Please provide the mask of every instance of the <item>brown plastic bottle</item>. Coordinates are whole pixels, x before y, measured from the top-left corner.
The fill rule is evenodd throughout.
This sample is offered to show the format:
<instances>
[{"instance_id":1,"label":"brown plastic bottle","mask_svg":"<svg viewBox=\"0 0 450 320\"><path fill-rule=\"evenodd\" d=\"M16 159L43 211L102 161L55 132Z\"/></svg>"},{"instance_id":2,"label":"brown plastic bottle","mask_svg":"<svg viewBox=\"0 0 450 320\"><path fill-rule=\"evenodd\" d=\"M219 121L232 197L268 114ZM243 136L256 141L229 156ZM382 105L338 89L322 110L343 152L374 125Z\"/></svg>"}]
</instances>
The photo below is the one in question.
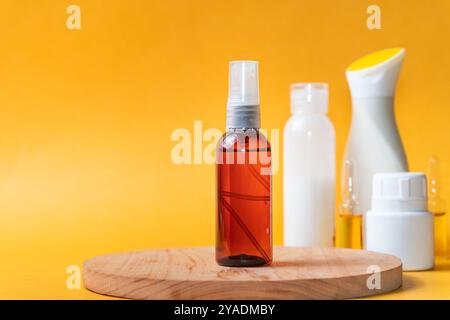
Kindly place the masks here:
<instances>
[{"instance_id":1,"label":"brown plastic bottle","mask_svg":"<svg viewBox=\"0 0 450 320\"><path fill-rule=\"evenodd\" d=\"M216 222L216 260L219 265L233 267L253 267L271 263L272 259L271 166L271 151L269 142L259 130L259 106L257 62L244 61L230 63L230 91L227 114L227 131L219 141L217 149L217 199Z\"/></svg>"}]
</instances>

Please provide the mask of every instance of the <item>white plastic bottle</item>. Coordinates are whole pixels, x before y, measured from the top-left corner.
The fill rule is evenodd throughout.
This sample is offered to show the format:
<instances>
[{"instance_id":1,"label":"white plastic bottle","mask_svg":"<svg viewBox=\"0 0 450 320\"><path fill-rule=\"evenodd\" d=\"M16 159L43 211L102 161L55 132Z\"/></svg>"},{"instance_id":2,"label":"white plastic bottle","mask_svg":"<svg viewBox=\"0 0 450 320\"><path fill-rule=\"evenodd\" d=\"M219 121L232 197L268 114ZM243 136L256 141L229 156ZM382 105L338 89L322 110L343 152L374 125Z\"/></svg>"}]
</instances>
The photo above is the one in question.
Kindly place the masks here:
<instances>
[{"instance_id":1,"label":"white plastic bottle","mask_svg":"<svg viewBox=\"0 0 450 320\"><path fill-rule=\"evenodd\" d=\"M358 183L356 187L358 195L361 212L365 213L369 210L372 191L372 178L375 173L386 172L400 172L409 171L406 157L396 124L394 113L394 99L397 80L399 75L405 52L403 48L395 48L375 52L356 61L347 69L346 73L352 97L352 122L344 159L352 161L354 165L354 173ZM365 240L365 231L362 236Z\"/></svg>"},{"instance_id":2,"label":"white plastic bottle","mask_svg":"<svg viewBox=\"0 0 450 320\"><path fill-rule=\"evenodd\" d=\"M400 172L402 173L375 174L373 180L373 192L371 210L366 213L367 250L385 253L397 256L402 260L404 271L411 271L432 269L434 265L434 233L433 214L427 211L427 185L425 173L412 173Z\"/></svg>"},{"instance_id":3,"label":"white plastic bottle","mask_svg":"<svg viewBox=\"0 0 450 320\"><path fill-rule=\"evenodd\" d=\"M284 245L289 246L314 246L331 247L334 243L335 197L335 133L333 125L326 114L328 110L328 85L324 83L309 83L305 84L299 83L291 86L291 110L292 114L284 129Z\"/></svg>"}]
</instances>

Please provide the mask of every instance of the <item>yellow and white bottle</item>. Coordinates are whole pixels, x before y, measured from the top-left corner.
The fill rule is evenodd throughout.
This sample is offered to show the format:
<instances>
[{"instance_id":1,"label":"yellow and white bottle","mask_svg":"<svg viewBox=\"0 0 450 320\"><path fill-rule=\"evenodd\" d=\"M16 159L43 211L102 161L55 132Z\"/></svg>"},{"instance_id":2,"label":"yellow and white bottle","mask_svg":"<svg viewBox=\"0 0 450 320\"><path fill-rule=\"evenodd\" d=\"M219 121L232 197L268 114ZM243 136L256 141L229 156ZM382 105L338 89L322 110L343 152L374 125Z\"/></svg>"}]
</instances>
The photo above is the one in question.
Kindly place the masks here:
<instances>
[{"instance_id":1,"label":"yellow and white bottle","mask_svg":"<svg viewBox=\"0 0 450 320\"><path fill-rule=\"evenodd\" d=\"M404 48L394 48L380 51L364 57L351 64L346 71L347 78L352 98L352 121L344 158L344 162L349 159L354 165L354 174L358 182L358 197L360 210L363 214L369 210L372 191L372 178L375 173L390 172L401 172L408 171L407 160L397 127L394 114L394 99L397 81L405 53Z\"/></svg>"}]
</instances>

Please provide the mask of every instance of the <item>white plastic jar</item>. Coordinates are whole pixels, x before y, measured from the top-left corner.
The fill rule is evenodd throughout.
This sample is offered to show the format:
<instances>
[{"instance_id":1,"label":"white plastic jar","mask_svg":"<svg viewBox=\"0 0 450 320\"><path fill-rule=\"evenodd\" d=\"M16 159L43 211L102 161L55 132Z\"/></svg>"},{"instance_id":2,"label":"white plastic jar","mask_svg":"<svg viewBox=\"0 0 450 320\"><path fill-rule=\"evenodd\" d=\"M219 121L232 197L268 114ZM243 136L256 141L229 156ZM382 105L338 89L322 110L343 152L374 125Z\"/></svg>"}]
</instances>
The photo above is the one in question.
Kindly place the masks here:
<instances>
[{"instance_id":1,"label":"white plastic jar","mask_svg":"<svg viewBox=\"0 0 450 320\"><path fill-rule=\"evenodd\" d=\"M427 211L427 185L425 173L405 173L391 173L375 174L373 180L373 189L371 207L366 216L366 246L367 250L390 254L399 257L402 261L404 271L415 271L432 269L434 265L434 233L433 214Z\"/></svg>"}]
</instances>

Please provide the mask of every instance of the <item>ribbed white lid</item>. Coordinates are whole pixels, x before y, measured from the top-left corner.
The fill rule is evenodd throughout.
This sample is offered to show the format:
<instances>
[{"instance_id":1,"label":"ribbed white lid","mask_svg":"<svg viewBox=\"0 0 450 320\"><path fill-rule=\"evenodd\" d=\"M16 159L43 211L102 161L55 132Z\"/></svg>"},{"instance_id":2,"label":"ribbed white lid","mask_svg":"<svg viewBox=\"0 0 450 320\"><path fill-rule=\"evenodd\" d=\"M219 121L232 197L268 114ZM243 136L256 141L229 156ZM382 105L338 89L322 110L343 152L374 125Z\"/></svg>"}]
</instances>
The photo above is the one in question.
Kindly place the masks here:
<instances>
[{"instance_id":1,"label":"ribbed white lid","mask_svg":"<svg viewBox=\"0 0 450 320\"><path fill-rule=\"evenodd\" d=\"M401 172L399 173L383 173L375 174L373 178L372 211L427 211L427 183L425 173L417 173Z\"/></svg>"}]
</instances>

